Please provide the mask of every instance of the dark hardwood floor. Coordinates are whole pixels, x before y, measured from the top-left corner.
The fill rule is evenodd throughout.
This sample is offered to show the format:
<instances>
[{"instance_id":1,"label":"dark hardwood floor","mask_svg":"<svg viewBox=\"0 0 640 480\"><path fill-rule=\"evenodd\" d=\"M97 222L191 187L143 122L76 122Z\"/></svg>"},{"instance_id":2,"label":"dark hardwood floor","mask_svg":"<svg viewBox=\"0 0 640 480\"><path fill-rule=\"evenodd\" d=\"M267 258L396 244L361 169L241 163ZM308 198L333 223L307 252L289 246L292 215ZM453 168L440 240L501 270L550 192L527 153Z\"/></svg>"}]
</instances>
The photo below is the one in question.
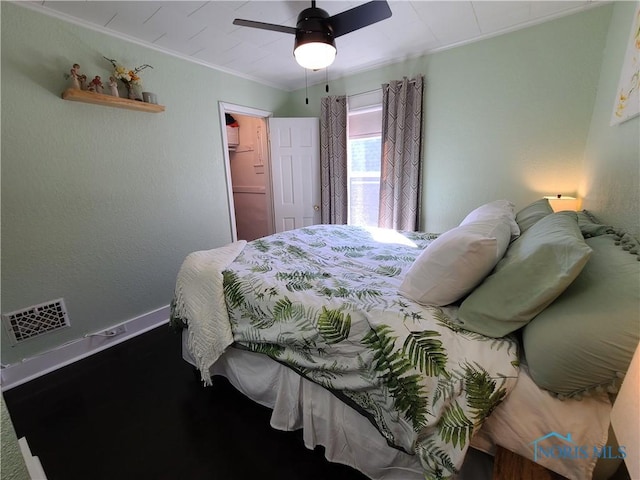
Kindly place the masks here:
<instances>
[{"instance_id":1,"label":"dark hardwood floor","mask_svg":"<svg viewBox=\"0 0 640 480\"><path fill-rule=\"evenodd\" d=\"M181 359L180 337L165 325L128 341L3 393L18 436L26 436L33 454L39 457L49 480L206 479L234 480L239 479L307 479L358 480L367 478L351 468L326 461L321 448L312 451L305 449L300 432L283 432L272 429L269 424L270 411L239 394L225 379L216 376L213 386L204 388L194 375L192 367Z\"/></svg>"}]
</instances>

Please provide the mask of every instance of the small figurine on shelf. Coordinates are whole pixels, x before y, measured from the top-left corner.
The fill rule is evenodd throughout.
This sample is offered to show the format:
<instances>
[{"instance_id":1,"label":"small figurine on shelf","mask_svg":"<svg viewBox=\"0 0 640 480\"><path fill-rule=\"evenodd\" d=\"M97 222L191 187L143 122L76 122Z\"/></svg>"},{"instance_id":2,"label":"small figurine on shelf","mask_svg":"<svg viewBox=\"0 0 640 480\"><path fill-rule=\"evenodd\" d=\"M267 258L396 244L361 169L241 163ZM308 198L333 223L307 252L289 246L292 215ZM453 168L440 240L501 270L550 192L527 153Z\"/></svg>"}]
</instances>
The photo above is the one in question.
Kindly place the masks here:
<instances>
[{"instance_id":1,"label":"small figurine on shelf","mask_svg":"<svg viewBox=\"0 0 640 480\"><path fill-rule=\"evenodd\" d=\"M103 89L103 87L100 76L95 76L93 80L90 82L88 87L88 91L96 93L101 93Z\"/></svg>"},{"instance_id":2,"label":"small figurine on shelf","mask_svg":"<svg viewBox=\"0 0 640 480\"><path fill-rule=\"evenodd\" d=\"M118 86L117 80L115 77L111 76L109 78L109 82L108 84L110 88L111 95L115 97L119 97Z\"/></svg>"},{"instance_id":3,"label":"small figurine on shelf","mask_svg":"<svg viewBox=\"0 0 640 480\"><path fill-rule=\"evenodd\" d=\"M75 63L70 71L70 75L66 77L71 79L72 87L78 89L84 89L84 83L86 80L86 76L80 73L80 64Z\"/></svg>"}]
</instances>

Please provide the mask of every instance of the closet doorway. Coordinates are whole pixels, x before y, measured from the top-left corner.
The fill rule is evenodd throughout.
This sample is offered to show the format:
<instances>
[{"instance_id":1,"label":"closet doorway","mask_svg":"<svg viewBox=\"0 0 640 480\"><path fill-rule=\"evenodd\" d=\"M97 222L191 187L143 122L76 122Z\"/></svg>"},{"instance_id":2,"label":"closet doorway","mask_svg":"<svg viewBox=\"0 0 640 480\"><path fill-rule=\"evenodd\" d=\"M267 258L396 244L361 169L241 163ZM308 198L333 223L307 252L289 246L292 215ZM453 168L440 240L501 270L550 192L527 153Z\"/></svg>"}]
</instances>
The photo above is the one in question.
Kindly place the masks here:
<instances>
[{"instance_id":1,"label":"closet doorway","mask_svg":"<svg viewBox=\"0 0 640 480\"><path fill-rule=\"evenodd\" d=\"M268 129L267 119L273 113L257 109L221 102L219 106L221 121L224 152L230 210L230 217L233 240L245 240L249 241L275 233L274 224L271 173L269 154Z\"/></svg>"}]
</instances>

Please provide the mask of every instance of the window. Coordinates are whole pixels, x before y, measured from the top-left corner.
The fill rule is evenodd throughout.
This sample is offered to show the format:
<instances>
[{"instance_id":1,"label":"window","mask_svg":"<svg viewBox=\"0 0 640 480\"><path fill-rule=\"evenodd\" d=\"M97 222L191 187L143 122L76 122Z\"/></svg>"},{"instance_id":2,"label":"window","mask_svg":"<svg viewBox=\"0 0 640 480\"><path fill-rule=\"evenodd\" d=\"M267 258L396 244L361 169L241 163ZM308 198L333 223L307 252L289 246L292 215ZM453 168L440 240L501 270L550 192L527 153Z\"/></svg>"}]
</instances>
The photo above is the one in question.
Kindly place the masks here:
<instances>
[{"instance_id":1,"label":"window","mask_svg":"<svg viewBox=\"0 0 640 480\"><path fill-rule=\"evenodd\" d=\"M381 106L367 108L349 112L348 119L348 186L349 214L348 223L352 225L371 226L378 226L378 220L380 179L381 153L381 131L382 117Z\"/></svg>"}]
</instances>

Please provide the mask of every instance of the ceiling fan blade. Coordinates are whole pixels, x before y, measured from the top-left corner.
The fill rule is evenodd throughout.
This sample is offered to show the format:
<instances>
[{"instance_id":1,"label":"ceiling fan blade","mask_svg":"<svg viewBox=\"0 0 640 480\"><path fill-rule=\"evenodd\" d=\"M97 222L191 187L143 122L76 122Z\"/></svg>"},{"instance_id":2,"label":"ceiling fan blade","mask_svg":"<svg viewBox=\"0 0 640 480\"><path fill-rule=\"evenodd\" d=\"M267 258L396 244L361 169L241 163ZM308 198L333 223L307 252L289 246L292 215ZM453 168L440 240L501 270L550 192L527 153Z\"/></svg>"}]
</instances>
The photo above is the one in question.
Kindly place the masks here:
<instances>
[{"instance_id":1,"label":"ceiling fan blade","mask_svg":"<svg viewBox=\"0 0 640 480\"><path fill-rule=\"evenodd\" d=\"M235 19L232 24L236 25L257 28L261 29L293 34L295 35L297 29L294 27L285 26L267 23L255 21L240 19Z\"/></svg>"},{"instance_id":2,"label":"ceiling fan blade","mask_svg":"<svg viewBox=\"0 0 640 480\"><path fill-rule=\"evenodd\" d=\"M364 4L345 11L335 15L329 18L329 22L332 26L334 37L338 37L375 23L385 19L391 17L392 13L387 1L374 0Z\"/></svg>"}]
</instances>

